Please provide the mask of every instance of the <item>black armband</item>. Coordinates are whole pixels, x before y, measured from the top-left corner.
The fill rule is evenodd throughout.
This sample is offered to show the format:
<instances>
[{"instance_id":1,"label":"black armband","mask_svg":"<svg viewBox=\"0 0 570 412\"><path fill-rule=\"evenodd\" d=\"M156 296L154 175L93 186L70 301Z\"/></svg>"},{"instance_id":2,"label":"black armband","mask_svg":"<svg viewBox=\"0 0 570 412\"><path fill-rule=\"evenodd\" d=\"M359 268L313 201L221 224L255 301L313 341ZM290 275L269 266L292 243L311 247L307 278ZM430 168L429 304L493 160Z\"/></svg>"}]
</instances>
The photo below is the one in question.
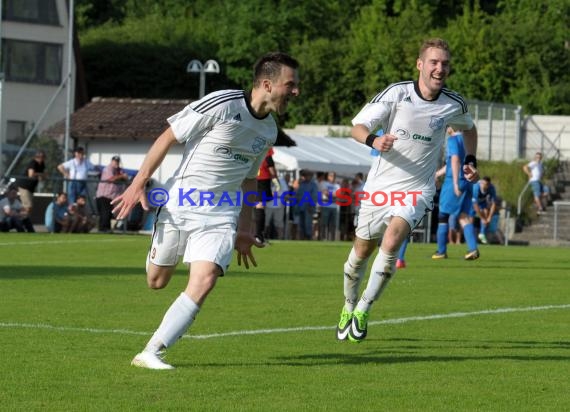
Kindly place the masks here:
<instances>
[{"instance_id":1,"label":"black armband","mask_svg":"<svg viewBox=\"0 0 570 412\"><path fill-rule=\"evenodd\" d=\"M464 164L466 165L470 164L471 165L475 168L477 168L477 160L475 156L475 155L470 154L465 156Z\"/></svg>"},{"instance_id":2,"label":"black armband","mask_svg":"<svg viewBox=\"0 0 570 412\"><path fill-rule=\"evenodd\" d=\"M378 136L374 134L369 134L366 139L365 144L370 147L373 148L373 143Z\"/></svg>"}]
</instances>

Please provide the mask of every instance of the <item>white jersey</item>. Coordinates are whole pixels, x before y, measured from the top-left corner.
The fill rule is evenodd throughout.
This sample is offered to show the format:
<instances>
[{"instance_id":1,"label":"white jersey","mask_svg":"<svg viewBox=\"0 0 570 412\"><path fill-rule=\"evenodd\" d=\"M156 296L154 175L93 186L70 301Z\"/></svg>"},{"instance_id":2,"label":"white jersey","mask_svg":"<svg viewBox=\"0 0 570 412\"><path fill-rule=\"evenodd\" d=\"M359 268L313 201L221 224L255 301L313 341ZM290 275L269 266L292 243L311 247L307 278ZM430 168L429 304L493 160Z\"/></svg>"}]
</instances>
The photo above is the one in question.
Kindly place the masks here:
<instances>
[{"instance_id":1,"label":"white jersey","mask_svg":"<svg viewBox=\"0 0 570 412\"><path fill-rule=\"evenodd\" d=\"M432 198L435 193L434 177L445 138L447 125L459 130L473 128L473 122L466 104L460 95L444 87L436 99L429 101L422 98L417 82L408 81L393 84L377 95L362 109L352 121L353 125L361 124L373 132L381 128L388 134L398 137L390 151L381 153L371 167L364 189L369 195L380 190L388 195L393 192L421 191L426 198ZM363 200L363 205L370 204L370 200Z\"/></svg>"},{"instance_id":2,"label":"white jersey","mask_svg":"<svg viewBox=\"0 0 570 412\"><path fill-rule=\"evenodd\" d=\"M212 93L199 100L188 105L181 111L168 119L176 139L186 145L182 161L175 173L167 182L165 188L169 193L169 199L158 214L159 221L180 224L191 215L198 213L236 220L243 204L243 196L241 185L245 178L255 179L259 168L268 150L275 142L277 135L277 127L273 117L269 114L263 118L256 117L243 90L224 90Z\"/></svg>"},{"instance_id":3,"label":"white jersey","mask_svg":"<svg viewBox=\"0 0 570 412\"><path fill-rule=\"evenodd\" d=\"M541 162L539 162L532 160L534 161L529 162L527 166L531 173L531 178L530 176L529 181L539 181L542 179L543 171L543 166Z\"/></svg>"}]
</instances>

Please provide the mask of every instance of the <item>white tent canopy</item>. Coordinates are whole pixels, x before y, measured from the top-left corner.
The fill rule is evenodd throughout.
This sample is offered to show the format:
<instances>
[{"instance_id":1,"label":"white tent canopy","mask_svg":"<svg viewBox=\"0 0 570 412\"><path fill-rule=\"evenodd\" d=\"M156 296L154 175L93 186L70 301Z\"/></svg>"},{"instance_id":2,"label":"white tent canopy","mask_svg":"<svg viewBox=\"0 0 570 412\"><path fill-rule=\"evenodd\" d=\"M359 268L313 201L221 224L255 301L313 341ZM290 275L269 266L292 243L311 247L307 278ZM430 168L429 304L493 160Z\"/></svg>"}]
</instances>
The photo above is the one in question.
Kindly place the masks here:
<instances>
[{"instance_id":1,"label":"white tent canopy","mask_svg":"<svg viewBox=\"0 0 570 412\"><path fill-rule=\"evenodd\" d=\"M335 171L339 176L351 177L360 172L367 174L374 158L370 153L371 149L351 138L317 137L305 136L288 133L291 138L295 140L298 146L288 147L275 146L273 158L279 171L296 171L302 169L308 169L314 171Z\"/></svg>"}]
</instances>

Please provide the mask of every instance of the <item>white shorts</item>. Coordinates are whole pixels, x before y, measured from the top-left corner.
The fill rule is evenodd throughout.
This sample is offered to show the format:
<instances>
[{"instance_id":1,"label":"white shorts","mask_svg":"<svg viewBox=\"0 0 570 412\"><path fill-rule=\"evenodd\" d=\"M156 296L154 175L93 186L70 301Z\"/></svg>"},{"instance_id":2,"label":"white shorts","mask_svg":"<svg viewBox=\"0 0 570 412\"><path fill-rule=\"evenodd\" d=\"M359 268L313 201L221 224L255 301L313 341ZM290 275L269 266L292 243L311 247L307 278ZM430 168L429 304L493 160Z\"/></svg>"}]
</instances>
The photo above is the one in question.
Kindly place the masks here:
<instances>
[{"instance_id":1,"label":"white shorts","mask_svg":"<svg viewBox=\"0 0 570 412\"><path fill-rule=\"evenodd\" d=\"M406 197L403 205L389 205L377 206L370 203L362 203L358 215L358 225L355 231L356 236L364 240L377 239L381 237L392 217L397 216L407 221L411 231L417 226L425 215L433 209L433 199L426 200L425 196L416 195L415 204L411 201L410 196Z\"/></svg>"},{"instance_id":2,"label":"white shorts","mask_svg":"<svg viewBox=\"0 0 570 412\"><path fill-rule=\"evenodd\" d=\"M183 226L170 223L157 222L154 229L149 254L149 261L158 266L175 266L182 255L183 262L190 264L195 261L206 261L216 263L225 273L231 261L235 243L236 227L235 223L225 220L207 219L189 222Z\"/></svg>"}]
</instances>

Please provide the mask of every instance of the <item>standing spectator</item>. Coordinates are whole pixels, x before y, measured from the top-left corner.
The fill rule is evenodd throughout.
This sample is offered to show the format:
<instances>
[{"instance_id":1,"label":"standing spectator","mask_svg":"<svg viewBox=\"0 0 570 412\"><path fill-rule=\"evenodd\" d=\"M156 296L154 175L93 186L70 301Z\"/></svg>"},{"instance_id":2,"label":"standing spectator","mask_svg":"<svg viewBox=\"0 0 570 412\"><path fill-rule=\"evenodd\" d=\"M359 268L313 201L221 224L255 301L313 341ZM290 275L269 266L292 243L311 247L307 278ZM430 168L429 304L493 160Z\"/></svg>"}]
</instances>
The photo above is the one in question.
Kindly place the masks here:
<instances>
[{"instance_id":1,"label":"standing spectator","mask_svg":"<svg viewBox=\"0 0 570 412\"><path fill-rule=\"evenodd\" d=\"M50 233L68 232L70 221L68 210L69 206L67 193L63 192L59 192L56 197L48 206L45 213L45 226Z\"/></svg>"},{"instance_id":2,"label":"standing spectator","mask_svg":"<svg viewBox=\"0 0 570 412\"><path fill-rule=\"evenodd\" d=\"M283 193L288 192L288 187L287 183L283 177L279 177L272 180L271 189L274 196L273 200L266 203L266 208L265 231L264 231L268 238L283 239L284 235L285 216L287 200L282 198Z\"/></svg>"},{"instance_id":3,"label":"standing spectator","mask_svg":"<svg viewBox=\"0 0 570 412\"><path fill-rule=\"evenodd\" d=\"M78 195L83 195L88 196L87 185L88 172L94 169L94 167L90 161L86 158L84 150L82 147L77 147L74 151L74 158L60 164L57 168L64 178L71 181L68 190L70 203L75 203Z\"/></svg>"},{"instance_id":4,"label":"standing spectator","mask_svg":"<svg viewBox=\"0 0 570 412\"><path fill-rule=\"evenodd\" d=\"M319 228L318 239L334 241L336 237L337 226L339 210L339 206L336 202L336 192L340 189L340 185L336 181L336 172L329 171L326 175L326 179L319 184L319 190L321 193L322 202L320 205Z\"/></svg>"},{"instance_id":5,"label":"standing spectator","mask_svg":"<svg viewBox=\"0 0 570 412\"><path fill-rule=\"evenodd\" d=\"M350 180L345 178L341 180L340 188L343 189L344 193L349 194L351 198L349 202L343 202L339 207L339 232L341 241L348 240L353 240L354 224L353 226L354 216L354 200L352 186Z\"/></svg>"},{"instance_id":6,"label":"standing spectator","mask_svg":"<svg viewBox=\"0 0 570 412\"><path fill-rule=\"evenodd\" d=\"M366 104L353 120L351 134L355 140L380 152L370 169L364 190L370 193L400 191L409 191L402 204L387 202L383 205L375 205L373 198L362 200L355 240L343 268L344 288L344 302L337 328L337 340L361 341L366 338L369 312L374 302L378 300L395 273L398 252L405 239L426 213L432 209L436 189L434 178L440 150L446 138L445 129L446 124L465 130L467 152L474 163L477 141L477 132L465 101L455 92L443 87L450 72L450 51L447 42L441 39L429 39L422 44L416 63L418 81L403 81L390 85ZM369 258L377 248L381 238L379 250L372 264L367 284L359 299L359 289L366 272ZM466 172L469 180L475 180L478 172L467 165ZM381 128L387 132L379 137L373 132Z\"/></svg>"},{"instance_id":7,"label":"standing spectator","mask_svg":"<svg viewBox=\"0 0 570 412\"><path fill-rule=\"evenodd\" d=\"M69 232L74 233L89 233L95 225L94 219L90 215L87 209L86 197L80 194L75 201L77 202L69 206L69 218L70 216Z\"/></svg>"},{"instance_id":8,"label":"standing spectator","mask_svg":"<svg viewBox=\"0 0 570 412\"><path fill-rule=\"evenodd\" d=\"M273 148L270 148L259 169L257 179L257 189L259 193L260 201L255 207L256 239L259 243L265 243L265 233L264 233L266 222L265 203L271 201L273 198L272 187L271 189L272 182L277 176L274 162L272 157L273 153ZM280 190L278 180L274 184L278 191Z\"/></svg>"},{"instance_id":9,"label":"standing spectator","mask_svg":"<svg viewBox=\"0 0 570 412\"><path fill-rule=\"evenodd\" d=\"M538 151L535 155L534 160L523 166L524 172L528 175L530 184L533 192L534 203L537 210L537 214L544 214L546 211L543 202L543 198L547 196L547 192L542 182L544 171L542 160L542 153Z\"/></svg>"},{"instance_id":10,"label":"standing spectator","mask_svg":"<svg viewBox=\"0 0 570 412\"><path fill-rule=\"evenodd\" d=\"M487 244L488 242L486 236L487 232L487 228L491 225L491 221L497 210L497 199L495 187L491 182L491 177L485 176L473 185L473 192L472 199L474 216L478 217L480 221L480 228L478 237L482 244Z\"/></svg>"},{"instance_id":11,"label":"standing spectator","mask_svg":"<svg viewBox=\"0 0 570 412\"><path fill-rule=\"evenodd\" d=\"M308 170L301 170L299 186L296 195L295 204L296 212L299 217L299 235L301 240L311 240L313 235L313 217L318 199L318 188L316 183L313 179L313 173Z\"/></svg>"},{"instance_id":12,"label":"standing spectator","mask_svg":"<svg viewBox=\"0 0 570 412\"><path fill-rule=\"evenodd\" d=\"M298 177L294 179L290 179L288 189L291 195L287 197L288 221L287 239L292 240L298 239L299 216L297 211L296 200L296 194L299 188L300 181Z\"/></svg>"},{"instance_id":13,"label":"standing spectator","mask_svg":"<svg viewBox=\"0 0 570 412\"><path fill-rule=\"evenodd\" d=\"M96 193L96 202L99 215L99 225L98 229L100 232L107 233L111 231L112 208L111 201L121 194L124 190L124 182L128 181L128 176L120 166L120 162L121 160L119 156L113 156L109 165L104 168L101 175L101 181L98 185Z\"/></svg>"},{"instance_id":14,"label":"standing spectator","mask_svg":"<svg viewBox=\"0 0 570 412\"><path fill-rule=\"evenodd\" d=\"M17 183L19 187L19 193L22 204L28 216L31 216L33 204L33 195L40 181L44 180L45 160L45 152L41 150L37 150L33 158L28 164L25 171L25 177L18 179Z\"/></svg>"},{"instance_id":15,"label":"standing spectator","mask_svg":"<svg viewBox=\"0 0 570 412\"><path fill-rule=\"evenodd\" d=\"M6 197L0 200L0 231L4 232L8 232L14 228L17 232L35 232L26 210L18 198L18 191L15 186L11 186L6 193Z\"/></svg>"}]
</instances>

